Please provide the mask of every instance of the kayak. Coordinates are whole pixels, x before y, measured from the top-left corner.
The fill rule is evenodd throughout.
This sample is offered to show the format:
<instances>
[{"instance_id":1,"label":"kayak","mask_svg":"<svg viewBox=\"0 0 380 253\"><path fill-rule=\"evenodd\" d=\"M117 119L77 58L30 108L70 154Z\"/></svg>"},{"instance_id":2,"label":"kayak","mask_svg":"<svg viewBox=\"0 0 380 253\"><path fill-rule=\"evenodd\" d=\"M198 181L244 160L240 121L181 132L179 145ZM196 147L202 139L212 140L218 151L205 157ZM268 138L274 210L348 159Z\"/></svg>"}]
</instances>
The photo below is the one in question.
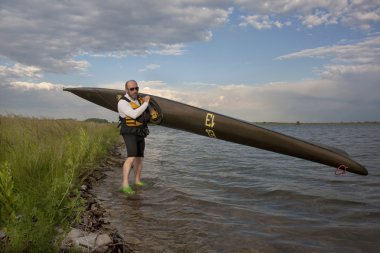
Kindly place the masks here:
<instances>
[{"instance_id":1,"label":"kayak","mask_svg":"<svg viewBox=\"0 0 380 253\"><path fill-rule=\"evenodd\" d=\"M252 123L237 119L171 100L150 94L151 98L149 109L151 113L151 123L192 133L205 136L266 150L311 161L336 168L345 173L346 171L361 175L368 175L367 169L362 165L351 159L347 153L341 150L323 145L309 142L271 130L265 128ZM83 87L79 88L65 88L64 90L72 93L78 96L117 113L117 104L120 98L125 95L125 91L121 90L100 88ZM138 93L142 98L148 94Z\"/></svg>"}]
</instances>

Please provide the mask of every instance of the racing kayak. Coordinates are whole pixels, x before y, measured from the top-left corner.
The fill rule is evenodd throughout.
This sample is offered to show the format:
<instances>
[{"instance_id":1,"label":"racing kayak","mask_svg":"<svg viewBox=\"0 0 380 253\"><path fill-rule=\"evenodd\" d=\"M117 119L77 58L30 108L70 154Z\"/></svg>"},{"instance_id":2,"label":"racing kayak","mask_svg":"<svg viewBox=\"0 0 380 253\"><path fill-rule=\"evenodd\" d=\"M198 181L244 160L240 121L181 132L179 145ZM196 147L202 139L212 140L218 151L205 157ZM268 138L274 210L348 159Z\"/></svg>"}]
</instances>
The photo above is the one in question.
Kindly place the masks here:
<instances>
[{"instance_id":1,"label":"racing kayak","mask_svg":"<svg viewBox=\"0 0 380 253\"><path fill-rule=\"evenodd\" d=\"M274 152L307 160L333 167L341 169L343 172L347 171L361 175L367 175L368 171L364 166L351 159L347 153L341 150L322 145L309 142L258 126L252 123L236 119L206 110L188 105L178 102L149 94L151 100L149 108L151 113L151 123L181 130L209 137L249 146ZM72 93L80 97L113 111L118 112L117 107L118 100L125 95L125 91L113 89L80 87L82 88L65 88L64 90ZM142 98L148 94L138 93Z\"/></svg>"}]
</instances>

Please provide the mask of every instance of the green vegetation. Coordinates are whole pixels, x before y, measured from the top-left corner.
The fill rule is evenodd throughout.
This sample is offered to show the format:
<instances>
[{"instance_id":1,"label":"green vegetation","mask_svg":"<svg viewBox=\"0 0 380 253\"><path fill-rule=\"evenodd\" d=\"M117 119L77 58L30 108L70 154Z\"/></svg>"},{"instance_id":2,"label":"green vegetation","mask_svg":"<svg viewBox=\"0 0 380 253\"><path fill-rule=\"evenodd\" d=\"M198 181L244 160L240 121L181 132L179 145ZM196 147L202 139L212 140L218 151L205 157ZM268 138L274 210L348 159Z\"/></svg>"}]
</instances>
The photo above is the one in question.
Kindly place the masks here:
<instances>
[{"instance_id":1,"label":"green vegetation","mask_svg":"<svg viewBox=\"0 0 380 253\"><path fill-rule=\"evenodd\" d=\"M80 122L72 120L52 120L5 116L0 116L0 229L8 235L10 241L0 247L0 251L19 252L57 252L60 246L59 229L66 231L79 215L83 208L83 202L80 197L78 187L85 176L89 174L96 163L106 155L109 150L118 140L118 131L113 124L102 124L91 122Z\"/></svg>"},{"instance_id":2,"label":"green vegetation","mask_svg":"<svg viewBox=\"0 0 380 253\"><path fill-rule=\"evenodd\" d=\"M106 119L94 118L89 118L84 121L88 122L103 123L109 123Z\"/></svg>"}]
</instances>

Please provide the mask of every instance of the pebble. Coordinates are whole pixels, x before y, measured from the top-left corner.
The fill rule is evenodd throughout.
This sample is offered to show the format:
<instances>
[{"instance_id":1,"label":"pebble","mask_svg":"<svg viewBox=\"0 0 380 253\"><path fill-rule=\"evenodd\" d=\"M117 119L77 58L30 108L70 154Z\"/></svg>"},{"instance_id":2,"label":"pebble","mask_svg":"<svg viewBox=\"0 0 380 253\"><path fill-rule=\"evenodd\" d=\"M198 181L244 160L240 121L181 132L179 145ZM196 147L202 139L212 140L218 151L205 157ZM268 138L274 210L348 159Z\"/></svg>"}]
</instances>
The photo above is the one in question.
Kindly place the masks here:
<instances>
[{"instance_id":1,"label":"pebble","mask_svg":"<svg viewBox=\"0 0 380 253\"><path fill-rule=\"evenodd\" d=\"M85 232L81 230L76 228L72 228L70 232L67 234L66 238L71 241L72 240L75 238L77 238L81 237L85 235Z\"/></svg>"},{"instance_id":2,"label":"pebble","mask_svg":"<svg viewBox=\"0 0 380 253\"><path fill-rule=\"evenodd\" d=\"M80 251L85 250L92 251L96 250L96 252L105 252L109 249L108 248L107 246L111 244L113 241L108 234L103 233L103 234L92 233L88 233L84 231L74 228L72 228L72 229L68 234L65 239L64 239L62 248L68 249L71 246L73 246Z\"/></svg>"},{"instance_id":3,"label":"pebble","mask_svg":"<svg viewBox=\"0 0 380 253\"><path fill-rule=\"evenodd\" d=\"M7 236L4 232L0 230L0 240L1 240Z\"/></svg>"}]
</instances>

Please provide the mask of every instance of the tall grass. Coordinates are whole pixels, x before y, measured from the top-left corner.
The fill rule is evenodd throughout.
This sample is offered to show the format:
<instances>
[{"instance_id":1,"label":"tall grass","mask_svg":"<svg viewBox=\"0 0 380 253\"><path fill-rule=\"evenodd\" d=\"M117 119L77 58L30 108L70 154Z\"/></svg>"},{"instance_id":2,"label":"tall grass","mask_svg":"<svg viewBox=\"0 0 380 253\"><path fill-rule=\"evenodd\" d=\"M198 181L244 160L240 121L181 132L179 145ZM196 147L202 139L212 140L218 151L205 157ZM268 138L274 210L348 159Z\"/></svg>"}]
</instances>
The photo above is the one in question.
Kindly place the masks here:
<instances>
[{"instance_id":1,"label":"tall grass","mask_svg":"<svg viewBox=\"0 0 380 253\"><path fill-rule=\"evenodd\" d=\"M80 198L78 188L84 175L89 174L92 168L118 140L118 132L114 125L89 122L79 122L72 120L56 120L40 119L6 116L0 116L0 227L9 237L9 241L3 250L13 252L27 251L32 252L48 252L57 251L59 247L58 228L67 229L81 211L83 204Z\"/></svg>"}]
</instances>

